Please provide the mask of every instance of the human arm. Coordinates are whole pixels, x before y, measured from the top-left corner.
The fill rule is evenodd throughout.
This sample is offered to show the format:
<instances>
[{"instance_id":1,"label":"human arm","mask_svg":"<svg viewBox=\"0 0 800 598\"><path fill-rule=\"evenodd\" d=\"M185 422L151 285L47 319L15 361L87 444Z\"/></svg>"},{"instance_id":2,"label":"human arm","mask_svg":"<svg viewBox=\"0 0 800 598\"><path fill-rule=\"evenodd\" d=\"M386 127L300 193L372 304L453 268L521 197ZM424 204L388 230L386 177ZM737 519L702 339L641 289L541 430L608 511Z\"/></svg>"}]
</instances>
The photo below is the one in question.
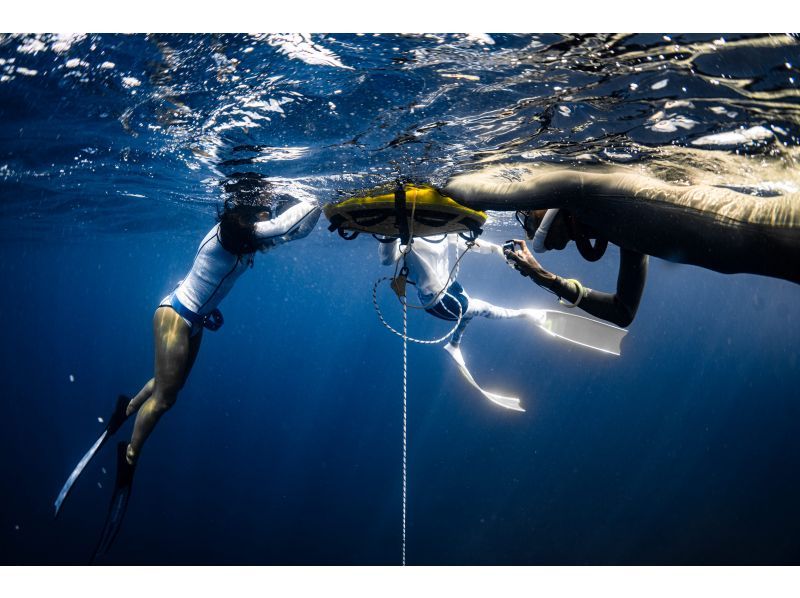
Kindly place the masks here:
<instances>
[{"instance_id":1,"label":"human arm","mask_svg":"<svg viewBox=\"0 0 800 598\"><path fill-rule=\"evenodd\" d=\"M484 239L476 239L471 249L472 252L485 255L496 254L502 257L504 256L501 246ZM456 243L459 251L463 251L467 246L467 242L460 236L456 234Z\"/></svg>"},{"instance_id":2,"label":"human arm","mask_svg":"<svg viewBox=\"0 0 800 598\"><path fill-rule=\"evenodd\" d=\"M515 240L520 249L512 252L506 252L506 257L523 276L529 277L536 283L590 314L622 327L630 325L636 314L645 285L648 265L648 256L622 248L620 250L620 263L616 293L612 294L594 290L583 286L575 279L565 279L544 269L532 255L523 241Z\"/></svg>"},{"instance_id":3,"label":"human arm","mask_svg":"<svg viewBox=\"0 0 800 598\"><path fill-rule=\"evenodd\" d=\"M304 237L309 234L316 224L321 212L318 205L308 202L301 201L274 218L257 222L255 226L255 233L258 240L265 244L275 245Z\"/></svg>"},{"instance_id":4,"label":"human arm","mask_svg":"<svg viewBox=\"0 0 800 598\"><path fill-rule=\"evenodd\" d=\"M399 240L397 238L391 242L379 242L379 254L381 265L391 265L397 262L400 257L399 244Z\"/></svg>"}]
</instances>

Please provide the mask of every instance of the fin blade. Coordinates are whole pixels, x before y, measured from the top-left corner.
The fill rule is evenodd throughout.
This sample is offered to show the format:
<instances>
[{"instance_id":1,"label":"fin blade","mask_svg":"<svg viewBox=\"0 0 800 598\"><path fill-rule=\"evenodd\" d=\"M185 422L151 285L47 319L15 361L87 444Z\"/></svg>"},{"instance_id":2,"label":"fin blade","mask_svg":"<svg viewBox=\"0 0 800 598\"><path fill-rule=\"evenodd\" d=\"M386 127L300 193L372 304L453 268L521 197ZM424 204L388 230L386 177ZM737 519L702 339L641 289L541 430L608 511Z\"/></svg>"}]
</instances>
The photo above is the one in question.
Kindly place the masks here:
<instances>
[{"instance_id":1,"label":"fin blade","mask_svg":"<svg viewBox=\"0 0 800 598\"><path fill-rule=\"evenodd\" d=\"M55 508L55 512L54 516L58 516L62 505L64 501L70 492L75 482L83 472L86 466L105 442L108 436L108 431L106 428L89 450L84 455L69 476L56 499L54 504Z\"/></svg>"},{"instance_id":2,"label":"fin blade","mask_svg":"<svg viewBox=\"0 0 800 598\"><path fill-rule=\"evenodd\" d=\"M481 393L488 400L506 409L525 413L525 409L521 407L519 398L506 396L485 390L479 386L469 371L467 367L462 354L460 348L447 344L444 348L453 359L462 375L468 383Z\"/></svg>"},{"instance_id":3,"label":"fin blade","mask_svg":"<svg viewBox=\"0 0 800 598\"><path fill-rule=\"evenodd\" d=\"M55 510L54 517L58 516L64 501L69 494L74 484L83 472L86 467L100 449L118 430L124 423L128 417L125 412L130 399L124 395L118 395L114 410L109 418L105 429L88 451L83 456L69 476L57 497L54 504Z\"/></svg>"},{"instance_id":4,"label":"fin blade","mask_svg":"<svg viewBox=\"0 0 800 598\"><path fill-rule=\"evenodd\" d=\"M621 342L628 331L608 323L579 315L555 310L546 310L531 309L528 314L536 321L537 326L550 335L594 350L619 356L621 351Z\"/></svg>"},{"instance_id":5,"label":"fin blade","mask_svg":"<svg viewBox=\"0 0 800 598\"><path fill-rule=\"evenodd\" d=\"M117 468L115 485L106 519L100 539L93 554L91 562L95 562L98 557L104 555L110 548L119 533L127 508L131 492L135 467L127 463L126 454L127 442L120 442L117 446Z\"/></svg>"}]
</instances>

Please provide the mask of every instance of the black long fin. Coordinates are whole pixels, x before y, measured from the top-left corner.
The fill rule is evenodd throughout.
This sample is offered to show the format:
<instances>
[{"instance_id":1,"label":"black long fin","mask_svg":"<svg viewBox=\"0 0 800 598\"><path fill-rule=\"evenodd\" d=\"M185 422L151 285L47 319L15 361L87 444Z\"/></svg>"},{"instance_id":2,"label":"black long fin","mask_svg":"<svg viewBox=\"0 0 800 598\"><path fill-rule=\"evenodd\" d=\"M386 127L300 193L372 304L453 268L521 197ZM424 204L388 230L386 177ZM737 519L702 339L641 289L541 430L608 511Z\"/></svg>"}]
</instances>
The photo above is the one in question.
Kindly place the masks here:
<instances>
[{"instance_id":1,"label":"black long fin","mask_svg":"<svg viewBox=\"0 0 800 598\"><path fill-rule=\"evenodd\" d=\"M105 429L92 446L84 455L73 470L63 486L54 504L55 508L55 518L59 515L63 503L71 491L74 484L83 472L85 468L88 464L113 435L115 434L128 418L126 410L130 400L126 395L119 395L116 402L114 410L109 418Z\"/></svg>"},{"instance_id":2,"label":"black long fin","mask_svg":"<svg viewBox=\"0 0 800 598\"><path fill-rule=\"evenodd\" d=\"M99 541L91 559L91 563L95 562L97 558L103 555L109 550L120 530L127 508L132 488L135 466L128 463L126 458L127 442L120 442L117 446L117 468L115 485L103 530Z\"/></svg>"}]
</instances>

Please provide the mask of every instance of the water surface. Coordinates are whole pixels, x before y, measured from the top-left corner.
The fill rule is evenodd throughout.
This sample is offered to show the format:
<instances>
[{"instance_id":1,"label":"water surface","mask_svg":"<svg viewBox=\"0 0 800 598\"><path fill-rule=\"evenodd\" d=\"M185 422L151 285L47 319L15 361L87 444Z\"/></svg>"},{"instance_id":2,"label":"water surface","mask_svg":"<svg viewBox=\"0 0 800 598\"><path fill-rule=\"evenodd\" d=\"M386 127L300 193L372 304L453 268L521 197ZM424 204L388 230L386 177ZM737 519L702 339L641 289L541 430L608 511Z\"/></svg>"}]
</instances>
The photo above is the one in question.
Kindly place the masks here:
<instances>
[{"instance_id":1,"label":"water surface","mask_svg":"<svg viewBox=\"0 0 800 598\"><path fill-rule=\"evenodd\" d=\"M271 35L0 35L0 310L5 316L0 374L3 408L0 451L5 490L0 497L0 560L4 563L85 563L100 532L113 479L112 450L106 450L88 469L56 522L51 505L65 476L101 429L118 393L135 393L152 373L152 310L184 275L222 200L220 183L237 172L259 172L285 193L324 203L399 176L442 184L453 173L505 162L617 163L684 184L701 180L759 194L798 190L797 152L800 123L798 40L786 35ZM800 558L798 401L800 312L796 284L749 275L728 276L653 259L642 306L617 359L554 341L517 322L474 321L464 340L464 353L482 385L522 396L526 414L501 411L469 390L440 347L411 347L409 355L409 564L797 564ZM227 325L205 336L197 364L175 408L165 416L144 451L125 525L104 564L396 564L400 561L402 344L379 324L370 297L373 280L384 275L372 239L343 242L321 223L312 236L260 257L222 305ZM466 258L459 278L471 294L501 305L555 307L552 297L494 259L477 255ZM585 263L573 248L543 257L544 267L599 289L613 289L619 259L613 246L598 264ZM485 235L495 242L520 234L509 214L493 214ZM409 326L419 336L439 336L444 323L414 315ZM385 310L398 323L399 311L385 295Z\"/></svg>"}]
</instances>

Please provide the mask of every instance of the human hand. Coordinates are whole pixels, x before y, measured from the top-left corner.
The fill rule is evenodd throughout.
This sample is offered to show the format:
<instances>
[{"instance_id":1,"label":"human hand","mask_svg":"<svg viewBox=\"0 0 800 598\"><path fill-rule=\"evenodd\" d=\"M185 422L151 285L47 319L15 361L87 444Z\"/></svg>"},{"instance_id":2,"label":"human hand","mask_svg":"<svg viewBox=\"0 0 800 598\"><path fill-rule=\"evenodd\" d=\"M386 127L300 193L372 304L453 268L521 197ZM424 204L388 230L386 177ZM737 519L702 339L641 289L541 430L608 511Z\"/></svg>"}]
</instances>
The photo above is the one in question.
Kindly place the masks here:
<instances>
[{"instance_id":1,"label":"human hand","mask_svg":"<svg viewBox=\"0 0 800 598\"><path fill-rule=\"evenodd\" d=\"M534 274L541 272L544 270L529 250L526 244L523 240L516 239L512 241L514 245L519 247L519 249L513 250L505 249L503 253L507 261L524 276L529 277L534 277Z\"/></svg>"}]
</instances>

